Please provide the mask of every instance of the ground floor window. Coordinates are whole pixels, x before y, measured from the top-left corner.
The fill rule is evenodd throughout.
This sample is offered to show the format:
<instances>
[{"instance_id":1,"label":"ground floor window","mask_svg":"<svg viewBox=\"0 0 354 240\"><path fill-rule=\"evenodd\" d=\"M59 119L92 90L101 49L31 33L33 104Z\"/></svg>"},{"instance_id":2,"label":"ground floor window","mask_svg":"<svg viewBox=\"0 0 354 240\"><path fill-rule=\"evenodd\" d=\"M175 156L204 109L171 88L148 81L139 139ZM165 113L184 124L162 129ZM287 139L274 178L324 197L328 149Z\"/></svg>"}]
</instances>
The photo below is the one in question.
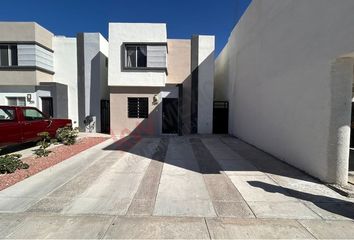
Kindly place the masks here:
<instances>
[{"instance_id":1,"label":"ground floor window","mask_svg":"<svg viewBox=\"0 0 354 240\"><path fill-rule=\"evenodd\" d=\"M148 118L148 98L128 98L128 118Z\"/></svg>"},{"instance_id":2,"label":"ground floor window","mask_svg":"<svg viewBox=\"0 0 354 240\"><path fill-rule=\"evenodd\" d=\"M26 101L25 97L7 97L7 101L9 106L26 106Z\"/></svg>"}]
</instances>

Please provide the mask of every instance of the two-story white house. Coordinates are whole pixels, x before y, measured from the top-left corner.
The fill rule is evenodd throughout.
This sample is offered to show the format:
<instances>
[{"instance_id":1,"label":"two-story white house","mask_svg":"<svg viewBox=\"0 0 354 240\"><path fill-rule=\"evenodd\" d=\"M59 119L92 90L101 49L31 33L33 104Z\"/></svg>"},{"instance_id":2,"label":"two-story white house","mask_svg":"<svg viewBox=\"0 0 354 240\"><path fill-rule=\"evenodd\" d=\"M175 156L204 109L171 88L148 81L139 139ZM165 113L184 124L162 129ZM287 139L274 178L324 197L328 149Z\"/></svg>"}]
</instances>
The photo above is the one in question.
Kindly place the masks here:
<instances>
[{"instance_id":1,"label":"two-story white house","mask_svg":"<svg viewBox=\"0 0 354 240\"><path fill-rule=\"evenodd\" d=\"M109 23L109 52L108 81L110 97L110 115L111 133L120 137L127 135L149 135L172 134L212 133L212 122L214 77L214 36L194 36L190 39L180 40L167 39L166 24L136 23Z\"/></svg>"}]
</instances>

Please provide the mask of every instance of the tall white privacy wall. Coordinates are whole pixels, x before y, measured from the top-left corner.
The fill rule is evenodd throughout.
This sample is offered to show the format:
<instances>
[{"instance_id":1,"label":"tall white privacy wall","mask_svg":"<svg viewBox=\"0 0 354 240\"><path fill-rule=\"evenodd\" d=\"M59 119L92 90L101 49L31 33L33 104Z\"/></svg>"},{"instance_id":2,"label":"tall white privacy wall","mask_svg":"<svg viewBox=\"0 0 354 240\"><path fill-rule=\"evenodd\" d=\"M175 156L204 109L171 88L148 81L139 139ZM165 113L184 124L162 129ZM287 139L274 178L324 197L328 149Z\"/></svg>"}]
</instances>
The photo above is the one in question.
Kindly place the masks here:
<instances>
[{"instance_id":1,"label":"tall white privacy wall","mask_svg":"<svg viewBox=\"0 0 354 240\"><path fill-rule=\"evenodd\" d=\"M215 96L218 100L230 100L230 133L326 182L343 184L347 183L349 149L350 119L353 73L353 63L349 53L354 52L354 1L350 0L335 1L331 0L254 0L232 32L228 42L216 61Z\"/></svg>"}]
</instances>

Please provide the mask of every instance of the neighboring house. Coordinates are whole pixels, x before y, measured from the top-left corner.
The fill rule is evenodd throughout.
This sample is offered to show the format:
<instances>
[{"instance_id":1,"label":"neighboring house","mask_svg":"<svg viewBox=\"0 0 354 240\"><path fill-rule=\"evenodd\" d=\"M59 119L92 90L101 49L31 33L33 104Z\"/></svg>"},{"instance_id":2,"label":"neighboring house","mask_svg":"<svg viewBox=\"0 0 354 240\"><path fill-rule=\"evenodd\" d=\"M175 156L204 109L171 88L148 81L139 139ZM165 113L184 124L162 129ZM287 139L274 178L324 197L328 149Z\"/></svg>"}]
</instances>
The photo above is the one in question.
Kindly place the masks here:
<instances>
[{"instance_id":1,"label":"neighboring house","mask_svg":"<svg viewBox=\"0 0 354 240\"><path fill-rule=\"evenodd\" d=\"M64 84L55 82L54 71L54 65L53 34L36 23L28 22L0 22L0 105L18 105L35 106L42 110L47 114L57 117L68 118L68 87Z\"/></svg>"},{"instance_id":2,"label":"neighboring house","mask_svg":"<svg viewBox=\"0 0 354 240\"><path fill-rule=\"evenodd\" d=\"M187 40L167 40L166 24L130 23L109 23L109 48L108 81L110 97L110 115L111 133L120 137L127 135L149 135L172 134L212 133L213 90L214 86L213 76L214 72L214 36L195 36Z\"/></svg>"},{"instance_id":3,"label":"neighboring house","mask_svg":"<svg viewBox=\"0 0 354 240\"><path fill-rule=\"evenodd\" d=\"M78 37L69 37L55 36L49 31L34 22L0 22L0 105L20 105L33 106L38 108L48 115L58 118L69 118L73 120L74 126L80 126L82 131L101 131L100 122L101 117L100 110L101 99L107 100L108 96L107 83L107 63L108 45L106 40L98 33L88 33L78 34ZM84 121L87 116L92 116L93 121L89 129L84 125Z\"/></svg>"},{"instance_id":4,"label":"neighboring house","mask_svg":"<svg viewBox=\"0 0 354 240\"><path fill-rule=\"evenodd\" d=\"M287 162L328 183L347 184L350 134L354 55L354 1L348 0L343 1L321 0L304 1L292 0L275 0L271 1L253 0L245 13L232 31L227 44L216 60L215 95L217 100L225 100L230 102L230 133L247 142Z\"/></svg>"}]
</instances>

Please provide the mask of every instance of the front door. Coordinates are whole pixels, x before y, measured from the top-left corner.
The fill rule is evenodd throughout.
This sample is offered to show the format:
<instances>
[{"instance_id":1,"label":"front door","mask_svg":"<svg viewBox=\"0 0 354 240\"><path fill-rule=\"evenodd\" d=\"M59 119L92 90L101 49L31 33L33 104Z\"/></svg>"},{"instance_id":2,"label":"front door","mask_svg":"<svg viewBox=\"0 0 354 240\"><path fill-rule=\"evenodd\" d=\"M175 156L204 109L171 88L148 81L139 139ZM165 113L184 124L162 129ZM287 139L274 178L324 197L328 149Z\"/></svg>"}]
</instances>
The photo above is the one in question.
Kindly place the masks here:
<instances>
[{"instance_id":1,"label":"front door","mask_svg":"<svg viewBox=\"0 0 354 240\"><path fill-rule=\"evenodd\" d=\"M42 100L42 112L49 117L53 117L53 99L50 97L43 97L41 98Z\"/></svg>"},{"instance_id":2,"label":"front door","mask_svg":"<svg viewBox=\"0 0 354 240\"><path fill-rule=\"evenodd\" d=\"M162 133L167 134L177 134L178 132L178 98L163 98L162 103Z\"/></svg>"}]
</instances>

